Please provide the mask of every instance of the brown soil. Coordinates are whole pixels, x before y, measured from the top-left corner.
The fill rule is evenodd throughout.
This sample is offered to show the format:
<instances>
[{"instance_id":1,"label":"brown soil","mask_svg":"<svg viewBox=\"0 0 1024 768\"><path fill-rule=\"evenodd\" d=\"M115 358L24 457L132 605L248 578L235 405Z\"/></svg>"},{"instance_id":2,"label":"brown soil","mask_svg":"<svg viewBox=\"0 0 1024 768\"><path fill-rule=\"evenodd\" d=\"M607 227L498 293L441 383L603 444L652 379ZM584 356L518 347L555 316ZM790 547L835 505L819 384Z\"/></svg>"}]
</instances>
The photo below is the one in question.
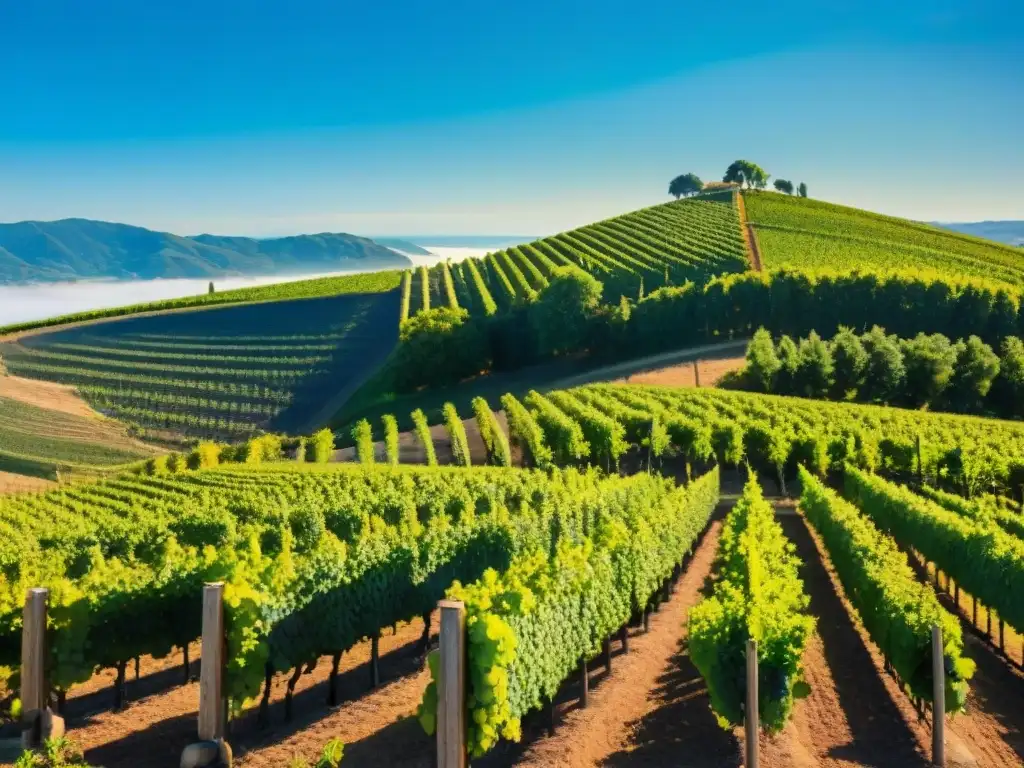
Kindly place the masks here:
<instances>
[{"instance_id":1,"label":"brown soil","mask_svg":"<svg viewBox=\"0 0 1024 768\"><path fill-rule=\"evenodd\" d=\"M88 418L99 416L85 401L80 398L72 387L50 382L7 375L2 375L0 379L0 396L19 401L41 408Z\"/></svg>"},{"instance_id":2,"label":"brown soil","mask_svg":"<svg viewBox=\"0 0 1024 768\"><path fill-rule=\"evenodd\" d=\"M737 208L739 217L741 230L746 246L747 253L749 261L753 270L759 272L763 270L763 264L758 243L753 225L748 222L747 218L743 193L738 191L736 195Z\"/></svg>"},{"instance_id":3,"label":"brown soil","mask_svg":"<svg viewBox=\"0 0 1024 768\"><path fill-rule=\"evenodd\" d=\"M939 600L950 611L959 614L968 655L977 663L977 670L970 682L966 716L954 718L949 727L969 744L981 764L985 766L1024 766L1024 676L1016 660L1012 660L999 649L998 620L994 613L991 622L992 634L988 634L989 623L987 609L979 604L977 628L972 622L973 612L970 596L961 589L959 607L949 592L953 587L940 577L940 582L946 589L939 591ZM1016 656L1021 648L1021 636L1006 625L1003 638L1005 649ZM924 578L928 570L918 563L918 573ZM934 570L929 582L934 584Z\"/></svg>"},{"instance_id":4,"label":"brown soil","mask_svg":"<svg viewBox=\"0 0 1024 768\"><path fill-rule=\"evenodd\" d=\"M238 764L250 768L279 768L298 755L313 761L326 742L337 737L346 743L346 764L372 766L411 765L428 767L432 742L409 716L413 715L429 678L416 654L416 643L422 632L422 621L399 626L397 635L386 629L380 641L382 687L368 693L370 642L361 643L342 657L338 689L342 706L330 709L326 706L329 659L322 659L313 672L300 678L294 692L294 717L291 723L283 722L287 676L277 675L272 688L269 729L258 729L254 710L232 723L230 739ZM111 712L113 672L108 671L69 698L69 735L82 746L90 763L112 768L172 768L179 763L181 750L194 739L198 700L197 666L194 662L192 680L188 685L179 685L182 672L179 653L166 660L143 660L143 680L129 682L129 706L121 712Z\"/></svg>"},{"instance_id":5,"label":"brown soil","mask_svg":"<svg viewBox=\"0 0 1024 768\"><path fill-rule=\"evenodd\" d=\"M696 362L697 372L694 368L694 362L687 362L648 371L638 372L616 382L621 383L683 387L696 387L699 375L699 387L714 387L726 374L742 369L745 364L745 356L730 356L719 358L703 359Z\"/></svg>"},{"instance_id":6,"label":"brown soil","mask_svg":"<svg viewBox=\"0 0 1024 768\"><path fill-rule=\"evenodd\" d=\"M804 671L812 695L796 704L790 726L775 739L762 738L762 763L766 766L927 766L930 747L930 730L917 722L917 715L906 696L883 670L883 661L855 619L836 579L823 562L823 556L802 517L795 514L780 515L783 529L796 546L803 565L801 573L810 601L810 611L817 619L817 631L804 656Z\"/></svg>"},{"instance_id":7,"label":"brown soil","mask_svg":"<svg viewBox=\"0 0 1024 768\"><path fill-rule=\"evenodd\" d=\"M45 479L27 476L0 471L0 495L5 494L27 492L47 491L58 486L55 482Z\"/></svg>"}]
</instances>

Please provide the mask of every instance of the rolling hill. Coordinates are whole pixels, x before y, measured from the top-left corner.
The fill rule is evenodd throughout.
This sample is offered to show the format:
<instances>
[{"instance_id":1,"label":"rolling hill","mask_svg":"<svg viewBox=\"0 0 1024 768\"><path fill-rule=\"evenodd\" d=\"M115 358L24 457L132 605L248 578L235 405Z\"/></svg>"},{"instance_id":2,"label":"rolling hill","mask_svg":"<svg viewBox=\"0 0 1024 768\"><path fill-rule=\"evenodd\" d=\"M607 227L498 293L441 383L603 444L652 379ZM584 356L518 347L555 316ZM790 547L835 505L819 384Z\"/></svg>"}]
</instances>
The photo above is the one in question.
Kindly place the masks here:
<instances>
[{"instance_id":1,"label":"rolling hill","mask_svg":"<svg viewBox=\"0 0 1024 768\"><path fill-rule=\"evenodd\" d=\"M388 268L408 266L410 262L406 257L369 239L347 234L326 233L269 239L207 235L185 237L129 225L82 219L67 219L51 222L31 221L0 225L0 283L106 278L124 279L199 278L239 275L296 274L359 268Z\"/></svg>"},{"instance_id":2,"label":"rolling hill","mask_svg":"<svg viewBox=\"0 0 1024 768\"><path fill-rule=\"evenodd\" d=\"M991 279L1017 286L1024 285L1024 258L1018 248L925 224L825 202L768 192L744 193L748 220L754 227L766 270L784 266L813 269L929 269L952 275Z\"/></svg>"}]
</instances>

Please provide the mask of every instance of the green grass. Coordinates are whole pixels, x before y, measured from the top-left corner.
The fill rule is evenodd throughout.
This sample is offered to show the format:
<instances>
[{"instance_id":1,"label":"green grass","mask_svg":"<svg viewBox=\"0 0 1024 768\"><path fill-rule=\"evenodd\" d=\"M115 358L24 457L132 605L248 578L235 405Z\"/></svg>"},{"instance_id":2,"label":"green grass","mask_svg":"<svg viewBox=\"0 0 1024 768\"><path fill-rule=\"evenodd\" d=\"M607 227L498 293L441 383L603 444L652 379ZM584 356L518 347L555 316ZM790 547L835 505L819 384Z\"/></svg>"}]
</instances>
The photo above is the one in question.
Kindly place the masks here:
<instances>
[{"instance_id":1,"label":"green grass","mask_svg":"<svg viewBox=\"0 0 1024 768\"><path fill-rule=\"evenodd\" d=\"M115 308L89 311L0 327L0 335L4 335L80 322L170 310L209 307L217 305L279 301L325 297L351 294L382 293L394 290L400 286L402 270L385 271L328 277L231 290Z\"/></svg>"},{"instance_id":2,"label":"green grass","mask_svg":"<svg viewBox=\"0 0 1024 768\"><path fill-rule=\"evenodd\" d=\"M931 269L948 274L987 278L1015 285L1024 285L1024 256L1019 249L923 224L814 200L766 192L745 194L748 221L754 224L765 268L792 267L798 268Z\"/></svg>"},{"instance_id":3,"label":"green grass","mask_svg":"<svg viewBox=\"0 0 1024 768\"><path fill-rule=\"evenodd\" d=\"M136 426L141 436L166 441L206 438L236 442L263 431L307 432L310 422L331 397L362 379L385 359L397 341L400 295L397 289L385 292L345 293L324 297L257 303L127 318L40 333L0 346L0 351L11 374L73 385L95 409Z\"/></svg>"}]
</instances>

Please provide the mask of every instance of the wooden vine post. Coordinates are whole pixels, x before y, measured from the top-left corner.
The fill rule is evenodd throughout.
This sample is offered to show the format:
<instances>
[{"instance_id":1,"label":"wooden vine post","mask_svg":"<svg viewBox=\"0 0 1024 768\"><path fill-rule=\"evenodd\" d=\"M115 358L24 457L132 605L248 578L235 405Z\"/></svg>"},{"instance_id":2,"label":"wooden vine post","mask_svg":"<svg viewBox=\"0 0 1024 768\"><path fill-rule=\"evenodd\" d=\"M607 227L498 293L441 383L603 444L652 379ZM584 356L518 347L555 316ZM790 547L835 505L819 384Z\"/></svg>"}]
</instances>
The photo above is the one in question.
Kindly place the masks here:
<instances>
[{"instance_id":1,"label":"wooden vine post","mask_svg":"<svg viewBox=\"0 0 1024 768\"><path fill-rule=\"evenodd\" d=\"M933 728L932 763L940 768L945 768L945 684L944 651L941 628L936 624L932 629L933 702L932 724Z\"/></svg>"},{"instance_id":2,"label":"wooden vine post","mask_svg":"<svg viewBox=\"0 0 1024 768\"><path fill-rule=\"evenodd\" d=\"M49 709L49 690L46 672L47 648L47 609L49 590L42 588L28 589L24 606L23 619L20 699L22 703L22 746L27 749L38 748L46 738L64 736L63 720Z\"/></svg>"},{"instance_id":3,"label":"wooden vine post","mask_svg":"<svg viewBox=\"0 0 1024 768\"><path fill-rule=\"evenodd\" d=\"M214 765L231 765L231 749L225 740L227 701L224 690L223 677L225 664L224 583L205 584L203 591L201 653L198 729L199 742L187 746L182 754L180 768L203 768Z\"/></svg>"},{"instance_id":4,"label":"wooden vine post","mask_svg":"<svg viewBox=\"0 0 1024 768\"><path fill-rule=\"evenodd\" d=\"M759 747L758 743L759 721L758 661L757 656L757 640L748 639L746 653L746 680L745 725L746 757L745 768L759 768Z\"/></svg>"},{"instance_id":5,"label":"wooden vine post","mask_svg":"<svg viewBox=\"0 0 1024 768\"><path fill-rule=\"evenodd\" d=\"M466 658L465 607L462 601L442 600L439 604L441 619L439 642L440 661L439 666L436 742L437 750L437 768L466 768Z\"/></svg>"}]
</instances>

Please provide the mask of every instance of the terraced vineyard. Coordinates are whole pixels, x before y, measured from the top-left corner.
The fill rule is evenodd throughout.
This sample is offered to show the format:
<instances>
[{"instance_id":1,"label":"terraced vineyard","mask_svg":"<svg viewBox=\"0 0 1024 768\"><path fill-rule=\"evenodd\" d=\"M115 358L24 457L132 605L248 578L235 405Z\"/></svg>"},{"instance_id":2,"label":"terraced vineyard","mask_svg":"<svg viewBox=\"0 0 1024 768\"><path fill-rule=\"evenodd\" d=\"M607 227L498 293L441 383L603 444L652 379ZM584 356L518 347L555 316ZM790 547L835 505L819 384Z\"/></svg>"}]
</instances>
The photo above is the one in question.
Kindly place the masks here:
<instances>
[{"instance_id":1,"label":"terraced vineyard","mask_svg":"<svg viewBox=\"0 0 1024 768\"><path fill-rule=\"evenodd\" d=\"M138 460L151 454L150 450L129 438L123 426L115 422L79 416L46 409L0 397L0 470L50 479L54 479L58 470L123 464Z\"/></svg>"},{"instance_id":2,"label":"terraced vineyard","mask_svg":"<svg viewBox=\"0 0 1024 768\"><path fill-rule=\"evenodd\" d=\"M912 268L938 271L946 274L988 278L1019 286L1024 284L1024 261L1020 249L923 224L814 200L773 193L744 194L748 221L754 226L766 269L788 266L805 269L899 269Z\"/></svg>"},{"instance_id":3,"label":"terraced vineyard","mask_svg":"<svg viewBox=\"0 0 1024 768\"><path fill-rule=\"evenodd\" d=\"M524 302L546 286L551 275L558 267L575 266L585 270L604 283L604 301L615 302L621 294L636 299L642 291L649 292L666 284L679 285L687 281L704 282L716 274L745 271L748 263L733 192L715 193L644 209L530 243L495 252L481 259L468 259L458 264L440 264L430 269L420 268L412 273L409 315L430 307L461 306L474 315L491 315Z\"/></svg>"},{"instance_id":4,"label":"terraced vineyard","mask_svg":"<svg viewBox=\"0 0 1024 768\"><path fill-rule=\"evenodd\" d=\"M379 293L352 294L131 318L28 336L0 347L8 368L12 374L73 385L95 409L137 426L142 436L161 439L206 438L235 441L264 430L307 431L306 424L330 398L357 384L387 356L396 341L400 294L391 290Z\"/></svg>"}]
</instances>

